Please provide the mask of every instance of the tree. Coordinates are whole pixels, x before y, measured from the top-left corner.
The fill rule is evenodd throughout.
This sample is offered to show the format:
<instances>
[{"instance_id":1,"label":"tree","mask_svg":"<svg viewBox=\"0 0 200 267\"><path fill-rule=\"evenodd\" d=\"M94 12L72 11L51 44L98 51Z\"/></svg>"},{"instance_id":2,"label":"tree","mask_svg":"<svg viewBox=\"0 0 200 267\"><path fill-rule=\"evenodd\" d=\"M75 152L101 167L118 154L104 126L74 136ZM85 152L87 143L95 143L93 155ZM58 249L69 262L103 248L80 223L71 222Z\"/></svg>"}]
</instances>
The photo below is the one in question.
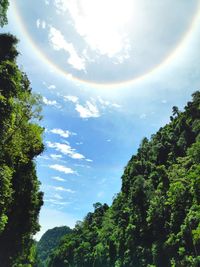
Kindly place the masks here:
<instances>
[{"instance_id":1,"label":"tree","mask_svg":"<svg viewBox=\"0 0 200 267\"><path fill-rule=\"evenodd\" d=\"M2 34L0 37L0 186L0 194L1 198L0 203L0 259L1 265L5 267L16 266L27 266L33 263L33 259L32 254L34 243L32 239L33 235L39 230L38 217L41 205L43 204L43 193L39 191L39 183L36 172L36 168L34 160L37 155L41 154L44 148L42 141L43 128L40 127L38 123L41 118L40 112L41 108L39 96L32 94L29 81L26 75L20 70L16 64L16 57L18 53L16 49L17 39L11 35Z\"/></svg>"},{"instance_id":2,"label":"tree","mask_svg":"<svg viewBox=\"0 0 200 267\"><path fill-rule=\"evenodd\" d=\"M9 1L7 0L1 0L0 3L0 26L3 27L6 23L7 25L8 20L7 22L7 10L9 5Z\"/></svg>"},{"instance_id":3,"label":"tree","mask_svg":"<svg viewBox=\"0 0 200 267\"><path fill-rule=\"evenodd\" d=\"M143 139L136 155L132 156L125 169L122 178L122 188L110 207L98 203L94 204L94 212L88 213L83 222L78 224L74 230L56 249L53 253L49 263L49 267L118 267L169 267L174 266L195 267L200 266L200 158L200 92L194 92L192 101L187 104L184 112L179 111L177 107L173 107L173 118L170 123L163 127L149 139Z\"/></svg>"}]
</instances>

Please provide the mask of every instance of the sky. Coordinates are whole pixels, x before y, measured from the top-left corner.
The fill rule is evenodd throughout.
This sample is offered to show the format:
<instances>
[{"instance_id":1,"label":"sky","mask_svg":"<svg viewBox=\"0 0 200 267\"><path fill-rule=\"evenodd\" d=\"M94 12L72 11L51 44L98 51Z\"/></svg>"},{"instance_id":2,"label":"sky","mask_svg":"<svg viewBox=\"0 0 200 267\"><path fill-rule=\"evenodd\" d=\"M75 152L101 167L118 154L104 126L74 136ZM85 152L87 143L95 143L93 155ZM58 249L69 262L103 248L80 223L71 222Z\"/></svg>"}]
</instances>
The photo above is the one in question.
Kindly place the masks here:
<instances>
[{"instance_id":1,"label":"sky","mask_svg":"<svg viewBox=\"0 0 200 267\"><path fill-rule=\"evenodd\" d=\"M37 240L48 229L56 226L67 225L73 228L77 220L82 220L87 213L93 210L93 203L99 202L111 204L114 196L120 191L123 170L131 156L136 153L143 137L149 137L168 122L173 106L177 106L182 110L191 97L192 92L200 89L200 57L199 53L200 41L200 0L151 0L41 0L36 2L28 0L13 0L10 6L8 14L9 23L0 32L9 32L17 36L19 40L18 48L20 52L18 63L21 69L26 72L31 82L33 92L41 94L43 101L43 119L40 124L45 127L44 138L45 150L43 154L36 159L38 177L41 182L41 189L44 193L44 203L40 215L41 232L36 235Z\"/></svg>"}]
</instances>

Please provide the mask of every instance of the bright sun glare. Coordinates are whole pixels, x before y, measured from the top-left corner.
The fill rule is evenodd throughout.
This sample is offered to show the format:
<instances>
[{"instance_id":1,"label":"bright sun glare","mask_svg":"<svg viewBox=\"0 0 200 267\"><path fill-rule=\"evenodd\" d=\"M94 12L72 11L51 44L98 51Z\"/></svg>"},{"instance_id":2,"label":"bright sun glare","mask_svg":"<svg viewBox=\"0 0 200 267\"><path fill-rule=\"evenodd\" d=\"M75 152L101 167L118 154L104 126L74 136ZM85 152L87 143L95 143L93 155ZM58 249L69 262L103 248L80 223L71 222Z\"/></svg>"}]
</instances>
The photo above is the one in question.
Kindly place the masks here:
<instances>
[{"instance_id":1,"label":"bright sun glare","mask_svg":"<svg viewBox=\"0 0 200 267\"><path fill-rule=\"evenodd\" d=\"M69 11L74 22L75 27L77 31L85 40L88 44L93 50L97 50L101 55L107 55L108 57L112 57L121 52L128 49L129 44L128 35L127 29L133 15L133 0L85 0L79 1L81 0L73 1L75 0L70 0L67 6L68 10Z\"/></svg>"}]
</instances>

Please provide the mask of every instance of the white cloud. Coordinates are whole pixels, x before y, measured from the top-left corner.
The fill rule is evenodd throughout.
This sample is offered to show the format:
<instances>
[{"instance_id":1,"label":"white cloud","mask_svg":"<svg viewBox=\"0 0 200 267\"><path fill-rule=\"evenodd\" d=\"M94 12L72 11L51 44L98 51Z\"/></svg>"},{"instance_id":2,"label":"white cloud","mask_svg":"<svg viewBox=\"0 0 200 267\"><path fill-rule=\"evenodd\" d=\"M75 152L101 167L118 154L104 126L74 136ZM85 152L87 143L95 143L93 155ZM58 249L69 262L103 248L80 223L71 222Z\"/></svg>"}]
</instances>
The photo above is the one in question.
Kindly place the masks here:
<instances>
[{"instance_id":1,"label":"white cloud","mask_svg":"<svg viewBox=\"0 0 200 267\"><path fill-rule=\"evenodd\" d=\"M37 19L36 24L37 28L41 27L40 26L40 19Z\"/></svg>"},{"instance_id":2,"label":"white cloud","mask_svg":"<svg viewBox=\"0 0 200 267\"><path fill-rule=\"evenodd\" d=\"M90 159L86 159L87 162L92 162L94 161Z\"/></svg>"},{"instance_id":3,"label":"white cloud","mask_svg":"<svg viewBox=\"0 0 200 267\"><path fill-rule=\"evenodd\" d=\"M66 182L66 180L58 176L54 176L53 178L52 176L52 179L58 181L62 182Z\"/></svg>"},{"instance_id":4,"label":"white cloud","mask_svg":"<svg viewBox=\"0 0 200 267\"><path fill-rule=\"evenodd\" d=\"M67 1L65 0L54 0L54 4L56 7L57 14L58 13L63 13L67 11Z\"/></svg>"},{"instance_id":5,"label":"white cloud","mask_svg":"<svg viewBox=\"0 0 200 267\"><path fill-rule=\"evenodd\" d=\"M83 145L83 142L76 142L76 145Z\"/></svg>"},{"instance_id":6,"label":"white cloud","mask_svg":"<svg viewBox=\"0 0 200 267\"><path fill-rule=\"evenodd\" d=\"M37 19L36 21L36 25L39 30L39 28L46 29L46 22L43 20Z\"/></svg>"},{"instance_id":7,"label":"white cloud","mask_svg":"<svg viewBox=\"0 0 200 267\"><path fill-rule=\"evenodd\" d=\"M53 197L57 199L62 200L64 198L58 194L54 194Z\"/></svg>"},{"instance_id":8,"label":"white cloud","mask_svg":"<svg viewBox=\"0 0 200 267\"><path fill-rule=\"evenodd\" d=\"M70 189L65 188L60 186L53 186L52 188L56 191L61 191L65 192L72 193L72 194L76 192Z\"/></svg>"},{"instance_id":9,"label":"white cloud","mask_svg":"<svg viewBox=\"0 0 200 267\"><path fill-rule=\"evenodd\" d=\"M53 85L49 85L47 88L50 90L52 90L56 89L56 86L52 84Z\"/></svg>"},{"instance_id":10,"label":"white cloud","mask_svg":"<svg viewBox=\"0 0 200 267\"><path fill-rule=\"evenodd\" d=\"M54 199L47 199L45 200L44 201L44 202L49 203L56 205L62 205L60 206L65 205L63 206L70 204L70 202L64 202Z\"/></svg>"},{"instance_id":11,"label":"white cloud","mask_svg":"<svg viewBox=\"0 0 200 267\"><path fill-rule=\"evenodd\" d=\"M77 96L69 95L68 96L64 96L64 100L67 101L72 102L75 106L75 110L78 112L80 117L83 118L97 118L101 116L101 112L100 111L101 109L110 108L121 108L121 105L117 104L118 103L113 103L109 101L103 99L99 96L98 95L97 99L91 98L88 100L87 100L85 104L80 103L79 99Z\"/></svg>"},{"instance_id":12,"label":"white cloud","mask_svg":"<svg viewBox=\"0 0 200 267\"><path fill-rule=\"evenodd\" d=\"M86 104L84 105L76 104L75 110L76 108L76 110L79 114L81 118L96 118L100 117L100 112L96 105L90 102L91 101L86 101Z\"/></svg>"},{"instance_id":13,"label":"white cloud","mask_svg":"<svg viewBox=\"0 0 200 267\"><path fill-rule=\"evenodd\" d=\"M73 96L69 95L70 96L64 96L64 100L67 101L71 102L75 104L75 109L79 114L81 118L95 118L100 117L100 113L97 106L93 103L90 101L86 101L86 103L85 105L81 105L77 96Z\"/></svg>"},{"instance_id":14,"label":"white cloud","mask_svg":"<svg viewBox=\"0 0 200 267\"><path fill-rule=\"evenodd\" d=\"M54 142L47 141L47 143L46 141L48 147L51 148L55 148L56 151L58 151L63 154L67 155L72 158L75 159L84 159L85 157L85 156L79 153L68 144L66 144Z\"/></svg>"},{"instance_id":15,"label":"white cloud","mask_svg":"<svg viewBox=\"0 0 200 267\"><path fill-rule=\"evenodd\" d=\"M44 21L43 20L41 25L42 29L46 29L46 22Z\"/></svg>"},{"instance_id":16,"label":"white cloud","mask_svg":"<svg viewBox=\"0 0 200 267\"><path fill-rule=\"evenodd\" d=\"M109 101L102 99L99 95L98 100L103 107L108 107L121 108L121 105L120 105L116 103L112 103Z\"/></svg>"},{"instance_id":17,"label":"white cloud","mask_svg":"<svg viewBox=\"0 0 200 267\"><path fill-rule=\"evenodd\" d=\"M49 168L56 170L60 172L62 172L66 174L74 174L75 172L75 171L68 167L62 165L56 164L52 164L54 165L49 165Z\"/></svg>"},{"instance_id":18,"label":"white cloud","mask_svg":"<svg viewBox=\"0 0 200 267\"><path fill-rule=\"evenodd\" d=\"M67 130L57 129L59 128L55 128L51 130L48 132L52 132L51 133L59 135L64 138L67 138L71 135L73 134L69 131Z\"/></svg>"},{"instance_id":19,"label":"white cloud","mask_svg":"<svg viewBox=\"0 0 200 267\"><path fill-rule=\"evenodd\" d=\"M121 105L114 103L111 104L111 105L116 108L121 108Z\"/></svg>"},{"instance_id":20,"label":"white cloud","mask_svg":"<svg viewBox=\"0 0 200 267\"><path fill-rule=\"evenodd\" d=\"M132 13L134 9L133 2L132 0L125 0L126 2L118 0L119 1L113 0L100 0L81 0L83 1L75 0L70 0L66 1L62 0L55 0L54 2L57 12L64 12L68 11L70 14L74 23L75 28L78 34L84 38L90 48L102 55L105 55L109 57L115 57L119 59L118 61L121 62L125 59L129 57L130 42L127 34L125 34L124 28L126 28L128 23L133 15Z\"/></svg>"},{"instance_id":21,"label":"white cloud","mask_svg":"<svg viewBox=\"0 0 200 267\"><path fill-rule=\"evenodd\" d=\"M50 27L49 36L49 40L53 48L58 51L60 50L64 50L65 51L69 54L68 63L74 68L78 70L85 70L85 60L79 56L72 43L68 43L65 39L61 32L55 28L54 27Z\"/></svg>"},{"instance_id":22,"label":"white cloud","mask_svg":"<svg viewBox=\"0 0 200 267\"><path fill-rule=\"evenodd\" d=\"M77 102L78 104L78 100L79 100L77 96L67 95L69 96L64 96L64 100L67 101L69 101L76 104Z\"/></svg>"},{"instance_id":23,"label":"white cloud","mask_svg":"<svg viewBox=\"0 0 200 267\"><path fill-rule=\"evenodd\" d=\"M62 155L54 154L50 154L50 158L54 160L57 160L62 158Z\"/></svg>"},{"instance_id":24,"label":"white cloud","mask_svg":"<svg viewBox=\"0 0 200 267\"><path fill-rule=\"evenodd\" d=\"M56 100L50 100L45 97L43 97L43 103L46 105L50 106L59 107L59 106Z\"/></svg>"},{"instance_id":25,"label":"white cloud","mask_svg":"<svg viewBox=\"0 0 200 267\"><path fill-rule=\"evenodd\" d=\"M40 155L37 157L38 159L49 160L49 157L45 155Z\"/></svg>"},{"instance_id":26,"label":"white cloud","mask_svg":"<svg viewBox=\"0 0 200 267\"><path fill-rule=\"evenodd\" d=\"M45 4L48 5L49 5L49 0L45 0Z\"/></svg>"}]
</instances>

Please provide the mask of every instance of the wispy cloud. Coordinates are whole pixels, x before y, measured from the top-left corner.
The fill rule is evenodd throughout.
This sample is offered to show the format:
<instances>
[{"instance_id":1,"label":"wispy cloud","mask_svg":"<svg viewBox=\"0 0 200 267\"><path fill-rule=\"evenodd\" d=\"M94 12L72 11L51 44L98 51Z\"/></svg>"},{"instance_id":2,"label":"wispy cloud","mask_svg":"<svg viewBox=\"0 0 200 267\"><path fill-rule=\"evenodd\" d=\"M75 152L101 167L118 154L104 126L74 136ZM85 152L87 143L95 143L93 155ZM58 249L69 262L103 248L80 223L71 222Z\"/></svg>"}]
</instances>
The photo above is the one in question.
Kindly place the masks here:
<instances>
[{"instance_id":1,"label":"wispy cloud","mask_svg":"<svg viewBox=\"0 0 200 267\"><path fill-rule=\"evenodd\" d=\"M97 118L101 116L102 114L101 110L105 110L105 108L121 108L121 105L105 100L100 97L97 97L97 99L91 98L84 103L86 104L82 104L77 96L70 95L68 96L64 96L64 100L70 102L71 102L75 105L75 109L79 114L80 117L85 119L92 118Z\"/></svg>"},{"instance_id":2,"label":"wispy cloud","mask_svg":"<svg viewBox=\"0 0 200 267\"><path fill-rule=\"evenodd\" d=\"M76 192L70 189L59 186L53 186L52 188L56 191L58 191L72 193L72 194Z\"/></svg>"},{"instance_id":3,"label":"wispy cloud","mask_svg":"<svg viewBox=\"0 0 200 267\"><path fill-rule=\"evenodd\" d=\"M76 159L84 159L85 157L85 156L79 153L68 144L66 144L54 142L47 141L47 143L46 141L48 147L50 148L54 148L55 150L60 152L61 153L65 155L67 155L71 158Z\"/></svg>"},{"instance_id":4,"label":"wispy cloud","mask_svg":"<svg viewBox=\"0 0 200 267\"><path fill-rule=\"evenodd\" d=\"M57 13L62 13L66 11L67 11L67 2L64 0L54 0L54 4L56 8Z\"/></svg>"},{"instance_id":5,"label":"wispy cloud","mask_svg":"<svg viewBox=\"0 0 200 267\"><path fill-rule=\"evenodd\" d=\"M47 156L45 155L44 155L40 155L36 158L40 159L47 160L51 159Z\"/></svg>"},{"instance_id":6,"label":"wispy cloud","mask_svg":"<svg viewBox=\"0 0 200 267\"><path fill-rule=\"evenodd\" d=\"M55 28L51 26L50 28L49 35L49 39L51 46L52 44L53 49L59 51L59 50L63 50L69 54L68 61L69 64L74 68L81 71L81 70L85 70L85 62L84 58L80 57L77 52L72 43L68 43L65 39L61 32Z\"/></svg>"},{"instance_id":7,"label":"wispy cloud","mask_svg":"<svg viewBox=\"0 0 200 267\"><path fill-rule=\"evenodd\" d=\"M86 159L87 162L92 162L94 161L90 159Z\"/></svg>"},{"instance_id":8,"label":"wispy cloud","mask_svg":"<svg viewBox=\"0 0 200 267\"><path fill-rule=\"evenodd\" d=\"M48 106L53 106L59 108L60 107L56 100L50 100L45 97L43 97L43 100L42 98L44 104Z\"/></svg>"},{"instance_id":9,"label":"wispy cloud","mask_svg":"<svg viewBox=\"0 0 200 267\"><path fill-rule=\"evenodd\" d=\"M148 116L144 113L140 115L140 119L144 119Z\"/></svg>"},{"instance_id":10,"label":"wispy cloud","mask_svg":"<svg viewBox=\"0 0 200 267\"><path fill-rule=\"evenodd\" d=\"M127 21L133 16L132 10L134 10L133 6L132 1L128 1L125 5L120 1L113 0L109 2L105 0L99 2L97 1L84 1L83 5L78 2L80 1L68 0L67 2L63 0L54 0L54 4L58 13L63 13L67 11L69 12L71 16L74 23L74 27L76 31L85 41L90 48L100 55L104 55L110 58L114 57L116 61L120 63L129 58L130 44L129 36L127 35L126 31L122 31L126 25ZM121 12L125 12L126 16L121 16ZM103 21L102 18L102 13L103 15ZM107 7L105 10L105 6ZM113 10L113 6L115 7ZM119 21L119 17L121 18Z\"/></svg>"},{"instance_id":11,"label":"wispy cloud","mask_svg":"<svg viewBox=\"0 0 200 267\"><path fill-rule=\"evenodd\" d=\"M64 96L64 100L69 101L73 103L78 103L79 99L77 96L69 95L68 96Z\"/></svg>"},{"instance_id":12,"label":"wispy cloud","mask_svg":"<svg viewBox=\"0 0 200 267\"><path fill-rule=\"evenodd\" d=\"M56 164L51 164L53 165L49 165L49 168L53 169L57 171L62 172L66 174L74 174L75 172L75 171L68 167L62 165Z\"/></svg>"},{"instance_id":13,"label":"wispy cloud","mask_svg":"<svg viewBox=\"0 0 200 267\"><path fill-rule=\"evenodd\" d=\"M46 199L44 202L50 203L56 205L65 205L63 206L70 204L70 202L63 202L56 199Z\"/></svg>"},{"instance_id":14,"label":"wispy cloud","mask_svg":"<svg viewBox=\"0 0 200 267\"><path fill-rule=\"evenodd\" d=\"M62 200L64 198L58 194L54 194L53 197L57 199Z\"/></svg>"},{"instance_id":15,"label":"wispy cloud","mask_svg":"<svg viewBox=\"0 0 200 267\"><path fill-rule=\"evenodd\" d=\"M50 90L52 90L56 89L56 86L52 84L53 85L49 85L47 88Z\"/></svg>"},{"instance_id":16,"label":"wispy cloud","mask_svg":"<svg viewBox=\"0 0 200 267\"><path fill-rule=\"evenodd\" d=\"M76 104L75 110L78 112L81 118L96 118L100 117L100 112L97 106L93 103L89 101L88 102L87 100L85 105Z\"/></svg>"},{"instance_id":17,"label":"wispy cloud","mask_svg":"<svg viewBox=\"0 0 200 267\"><path fill-rule=\"evenodd\" d=\"M62 158L62 155L56 154L50 154L50 158L54 160L57 160Z\"/></svg>"},{"instance_id":18,"label":"wispy cloud","mask_svg":"<svg viewBox=\"0 0 200 267\"><path fill-rule=\"evenodd\" d=\"M107 100L102 99L99 95L98 99L99 103L103 106L101 107L108 107L113 108L111 107L117 108L121 108L121 105L117 104L118 103L113 103Z\"/></svg>"},{"instance_id":19,"label":"wispy cloud","mask_svg":"<svg viewBox=\"0 0 200 267\"><path fill-rule=\"evenodd\" d=\"M64 130L57 128L53 128L55 129L52 129L48 132L59 135L64 138L68 138L70 135L74 135L76 134L69 132L71 131L65 130Z\"/></svg>"},{"instance_id":20,"label":"wispy cloud","mask_svg":"<svg viewBox=\"0 0 200 267\"><path fill-rule=\"evenodd\" d=\"M46 29L46 22L43 20L37 19L36 24L37 28L40 29L38 28Z\"/></svg>"},{"instance_id":21,"label":"wispy cloud","mask_svg":"<svg viewBox=\"0 0 200 267\"><path fill-rule=\"evenodd\" d=\"M66 182L66 180L58 176L54 176L53 178L52 176L52 179L58 181L62 182Z\"/></svg>"},{"instance_id":22,"label":"wispy cloud","mask_svg":"<svg viewBox=\"0 0 200 267\"><path fill-rule=\"evenodd\" d=\"M79 98L76 96L68 95L70 96L64 96L64 100L67 101L71 102L75 104L75 110L80 114L78 115L82 118L96 118L100 117L100 112L96 104L95 105L95 101L89 101L89 100L84 104L80 104L79 102Z\"/></svg>"},{"instance_id":23,"label":"wispy cloud","mask_svg":"<svg viewBox=\"0 0 200 267\"><path fill-rule=\"evenodd\" d=\"M76 142L76 145L83 145L83 142Z\"/></svg>"}]
</instances>

